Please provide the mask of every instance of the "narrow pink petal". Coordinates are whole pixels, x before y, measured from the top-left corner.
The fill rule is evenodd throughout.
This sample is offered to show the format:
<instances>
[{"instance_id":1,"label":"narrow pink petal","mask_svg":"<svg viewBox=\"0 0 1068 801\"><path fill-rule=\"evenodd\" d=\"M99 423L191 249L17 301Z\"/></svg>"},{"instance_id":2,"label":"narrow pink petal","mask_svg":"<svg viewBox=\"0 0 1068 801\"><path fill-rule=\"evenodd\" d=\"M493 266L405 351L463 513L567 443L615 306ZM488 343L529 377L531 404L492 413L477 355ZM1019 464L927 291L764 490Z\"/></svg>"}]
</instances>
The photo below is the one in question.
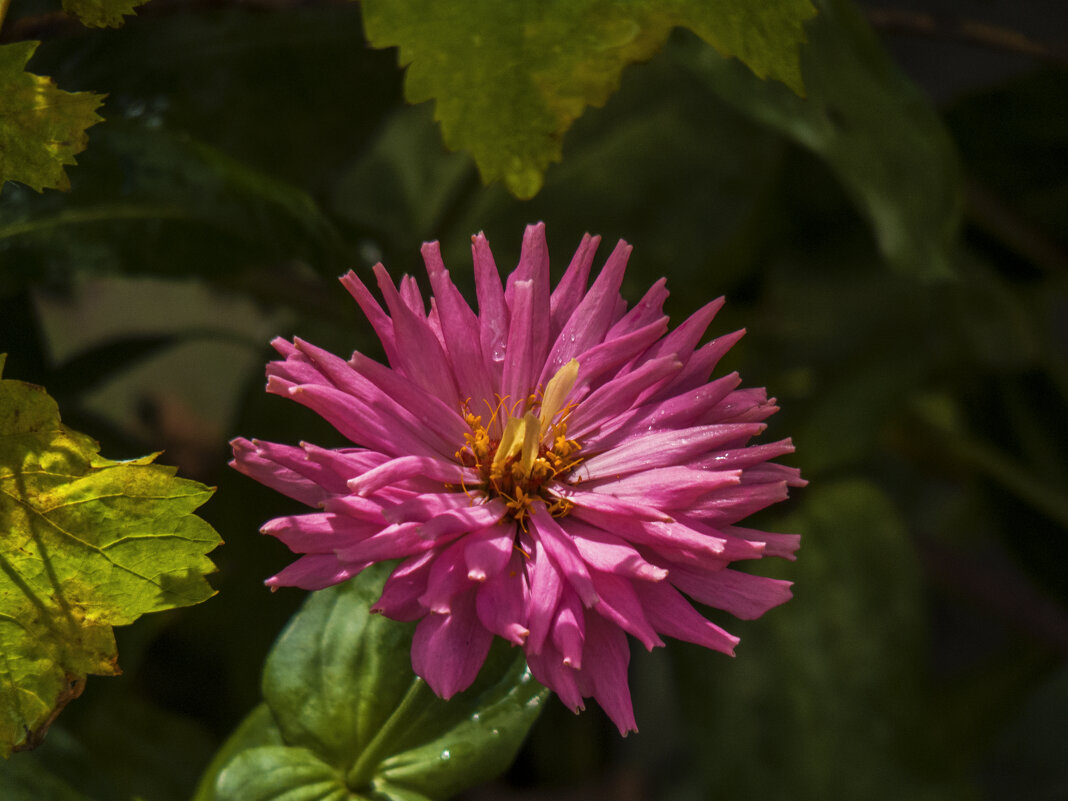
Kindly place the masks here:
<instances>
[{"instance_id":1,"label":"narrow pink petal","mask_svg":"<svg viewBox=\"0 0 1068 801\"><path fill-rule=\"evenodd\" d=\"M402 300L410 311L418 317L427 317L426 304L418 287L418 283L414 277L410 275L403 275L401 281L399 292Z\"/></svg>"},{"instance_id":2,"label":"narrow pink petal","mask_svg":"<svg viewBox=\"0 0 1068 801\"><path fill-rule=\"evenodd\" d=\"M644 584L635 587L649 621L658 631L667 636L694 643L732 656L739 639L705 618L686 601L684 597L666 581L655 584Z\"/></svg>"},{"instance_id":3,"label":"narrow pink petal","mask_svg":"<svg viewBox=\"0 0 1068 801\"><path fill-rule=\"evenodd\" d=\"M676 355L684 362L688 360L713 319L726 302L723 296L705 305L672 331L662 340L650 349L646 355L647 359L668 355Z\"/></svg>"},{"instance_id":4,"label":"narrow pink petal","mask_svg":"<svg viewBox=\"0 0 1068 801\"><path fill-rule=\"evenodd\" d=\"M668 574L667 570L646 560L637 550L622 539L602 529L583 523L572 515L567 522L567 530L582 558L590 567L604 572L608 572L628 578L646 581L662 581Z\"/></svg>"},{"instance_id":5,"label":"narrow pink petal","mask_svg":"<svg viewBox=\"0 0 1068 801\"><path fill-rule=\"evenodd\" d=\"M538 372L544 363L544 354L537 351L536 329L543 325L543 321L535 319L534 306L534 290L532 281L519 281L512 285L513 295L510 305L511 321L506 348L507 358L504 364L502 382L502 396L510 407L519 410L512 416L519 416L525 408L524 403L534 387Z\"/></svg>"},{"instance_id":6,"label":"narrow pink petal","mask_svg":"<svg viewBox=\"0 0 1068 801\"><path fill-rule=\"evenodd\" d=\"M502 521L497 525L476 531L464 538L465 548L464 552L468 578L477 581L482 581L501 572L508 563L515 551L514 547L515 523L510 521Z\"/></svg>"},{"instance_id":7,"label":"narrow pink petal","mask_svg":"<svg viewBox=\"0 0 1068 801\"><path fill-rule=\"evenodd\" d=\"M351 441L392 456L415 454L427 456L444 455L444 448L429 444L422 438L427 429L419 426L417 421L409 415L394 415L371 406L331 386L325 385L299 385L288 388L287 394L298 402L315 411Z\"/></svg>"},{"instance_id":8,"label":"narrow pink petal","mask_svg":"<svg viewBox=\"0 0 1068 801\"><path fill-rule=\"evenodd\" d=\"M388 526L377 534L355 545L338 550L337 554L339 558L347 562L377 562L410 557L438 547L455 538L460 532L430 540L422 535L423 523L403 523Z\"/></svg>"},{"instance_id":9,"label":"narrow pink petal","mask_svg":"<svg viewBox=\"0 0 1068 801\"><path fill-rule=\"evenodd\" d=\"M726 352L744 336L746 330L743 329L714 339L699 348L685 363L683 370L671 382L661 389L654 398L661 399L685 392L707 383L715 367Z\"/></svg>"},{"instance_id":10,"label":"narrow pink petal","mask_svg":"<svg viewBox=\"0 0 1068 801\"><path fill-rule=\"evenodd\" d=\"M594 257L601 240L601 236L592 236L587 233L583 237L567 269L551 295L550 302L550 335L554 341L584 296Z\"/></svg>"},{"instance_id":11,"label":"narrow pink petal","mask_svg":"<svg viewBox=\"0 0 1068 801\"><path fill-rule=\"evenodd\" d=\"M546 370L550 375L571 359L578 357L603 341L612 323L619 297L619 289L630 253L632 248L621 240L617 245L587 293L564 324L549 353Z\"/></svg>"},{"instance_id":12,"label":"narrow pink petal","mask_svg":"<svg viewBox=\"0 0 1068 801\"><path fill-rule=\"evenodd\" d=\"M457 441L461 442L466 429L456 408L448 407L407 380L399 380L389 389L361 374L353 365L328 352L297 338L296 343L302 355L320 371L321 380L307 383L328 383L375 409L386 419L395 419L398 425L406 425L413 434L440 453L449 454L455 451ZM393 373L380 364L381 372ZM408 401L407 405L397 402L401 399Z\"/></svg>"},{"instance_id":13,"label":"narrow pink petal","mask_svg":"<svg viewBox=\"0 0 1068 801\"><path fill-rule=\"evenodd\" d=\"M353 563L344 563L332 554L310 554L301 557L274 576L266 580L265 584L273 589L284 586L291 586L312 591L335 585L356 575L368 566L371 562Z\"/></svg>"},{"instance_id":14,"label":"narrow pink petal","mask_svg":"<svg viewBox=\"0 0 1068 801\"><path fill-rule=\"evenodd\" d=\"M412 644L412 666L415 673L423 678L439 697L446 699L467 688L473 682L486 658L494 635L480 624L475 608L475 594L471 590L454 601L451 613L446 615L429 614L417 625Z\"/></svg>"},{"instance_id":15,"label":"narrow pink petal","mask_svg":"<svg viewBox=\"0 0 1068 801\"><path fill-rule=\"evenodd\" d=\"M801 537L797 534L786 534L766 532L753 529L733 526L723 527L724 533L757 543L766 544L764 555L796 560L796 552L799 548Z\"/></svg>"},{"instance_id":16,"label":"narrow pink petal","mask_svg":"<svg viewBox=\"0 0 1068 801\"><path fill-rule=\"evenodd\" d=\"M516 645L523 645L530 634L526 625L529 596L527 592L521 555L516 550L506 568L495 574L490 575L476 590L476 609L481 623L491 632Z\"/></svg>"},{"instance_id":17,"label":"narrow pink petal","mask_svg":"<svg viewBox=\"0 0 1068 801\"><path fill-rule=\"evenodd\" d=\"M629 648L626 636L621 629L597 615L588 615L587 622L583 669L578 674L582 695L592 695L616 726L624 737L630 731L637 731L627 678L627 671L629 663Z\"/></svg>"},{"instance_id":18,"label":"narrow pink petal","mask_svg":"<svg viewBox=\"0 0 1068 801\"><path fill-rule=\"evenodd\" d=\"M577 713L585 709L578 683L579 674L577 670L565 664L563 657L549 642L541 654L527 653L527 663L534 678L554 692L566 707Z\"/></svg>"},{"instance_id":19,"label":"narrow pink petal","mask_svg":"<svg viewBox=\"0 0 1068 801\"><path fill-rule=\"evenodd\" d=\"M296 553L332 553L338 549L355 544L378 532L383 527L373 523L361 521L331 513L314 513L274 518L263 525L259 531L264 534L276 537Z\"/></svg>"},{"instance_id":20,"label":"narrow pink petal","mask_svg":"<svg viewBox=\"0 0 1068 801\"><path fill-rule=\"evenodd\" d=\"M737 522L752 514L773 504L784 500L789 496L786 481L776 483L768 484L743 485L720 491L714 491L705 496L690 509L689 513L710 525L725 525Z\"/></svg>"},{"instance_id":21,"label":"narrow pink petal","mask_svg":"<svg viewBox=\"0 0 1068 801\"><path fill-rule=\"evenodd\" d=\"M470 394L472 398L493 398L493 389L489 374L485 367L480 339L480 325L477 317L452 281L442 261L438 244L434 242L423 244L422 253L427 269L441 321L441 330L458 383L462 391Z\"/></svg>"},{"instance_id":22,"label":"narrow pink petal","mask_svg":"<svg viewBox=\"0 0 1068 801\"><path fill-rule=\"evenodd\" d=\"M672 465L685 464L710 451L739 444L762 432L766 426L761 423L750 423L694 427L676 431L656 431L634 437L613 449L587 458L579 473L588 479L623 475L637 471Z\"/></svg>"},{"instance_id":23,"label":"narrow pink petal","mask_svg":"<svg viewBox=\"0 0 1068 801\"><path fill-rule=\"evenodd\" d=\"M681 369L682 365L673 355L649 361L636 370L621 375L603 384L577 404L569 420L569 435L581 439L585 433L595 430L606 421L624 412L637 404L641 395L674 375Z\"/></svg>"},{"instance_id":24,"label":"narrow pink petal","mask_svg":"<svg viewBox=\"0 0 1068 801\"><path fill-rule=\"evenodd\" d=\"M478 477L474 471L463 468L454 462L445 459L420 456L404 456L389 461L352 479L347 482L348 489L358 495L367 496L384 486L415 478L424 478L440 485L444 483L460 486L465 483L473 485L477 483Z\"/></svg>"},{"instance_id":25,"label":"narrow pink petal","mask_svg":"<svg viewBox=\"0 0 1068 801\"><path fill-rule=\"evenodd\" d=\"M351 271L343 276L339 280L357 302L382 344L387 358L391 364L398 364L398 359L393 322L374 298L372 294L358 277L355 272Z\"/></svg>"},{"instance_id":26,"label":"narrow pink petal","mask_svg":"<svg viewBox=\"0 0 1068 801\"><path fill-rule=\"evenodd\" d=\"M530 587L529 605L527 612L527 623L530 633L526 646L528 653L539 653L550 631L563 590L563 580L558 570L543 548L533 548L532 558L526 562L527 581Z\"/></svg>"},{"instance_id":27,"label":"narrow pink petal","mask_svg":"<svg viewBox=\"0 0 1068 801\"><path fill-rule=\"evenodd\" d=\"M621 498L632 498L639 502L665 511L689 507L711 491L741 485L742 470L722 471L701 470L678 466L670 466L633 473L619 479L599 480L586 483L585 488L593 492L609 494Z\"/></svg>"},{"instance_id":28,"label":"narrow pink petal","mask_svg":"<svg viewBox=\"0 0 1068 801\"><path fill-rule=\"evenodd\" d=\"M792 597L791 582L746 573L730 569L713 572L704 571L681 565L671 565L670 580L672 584L692 598L704 604L727 611L741 619L756 619L768 610L785 602Z\"/></svg>"},{"instance_id":29,"label":"narrow pink petal","mask_svg":"<svg viewBox=\"0 0 1068 801\"><path fill-rule=\"evenodd\" d=\"M634 636L649 650L663 645L654 628L647 620L633 582L612 574L593 570L592 577L600 600L592 607L595 612Z\"/></svg>"},{"instance_id":30,"label":"narrow pink petal","mask_svg":"<svg viewBox=\"0 0 1068 801\"><path fill-rule=\"evenodd\" d=\"M507 279L505 291L505 299L514 317L513 298L514 285L521 281L530 281L532 286L532 317L542 323L532 331L535 341L533 351L539 355L542 362L549 347L550 293L549 257L544 222L526 226L524 234L519 264L516 269Z\"/></svg>"},{"instance_id":31,"label":"narrow pink petal","mask_svg":"<svg viewBox=\"0 0 1068 801\"><path fill-rule=\"evenodd\" d=\"M472 237L472 252L480 325L480 341L485 367L490 372L494 385L500 386L510 323L510 316L499 274L485 236L481 233Z\"/></svg>"},{"instance_id":32,"label":"narrow pink petal","mask_svg":"<svg viewBox=\"0 0 1068 801\"><path fill-rule=\"evenodd\" d=\"M616 376L622 367L639 356L667 330L668 319L664 317L642 328L617 338L600 343L579 355L580 370L576 385L576 392L583 388L596 388L606 380ZM554 368L555 361L551 360L546 363L540 384L548 380L558 367Z\"/></svg>"},{"instance_id":33,"label":"narrow pink petal","mask_svg":"<svg viewBox=\"0 0 1068 801\"><path fill-rule=\"evenodd\" d=\"M717 469L727 469L746 468L794 452L794 446L791 439L786 439L775 442L765 443L721 451L716 451L702 456L696 466Z\"/></svg>"},{"instance_id":34,"label":"narrow pink petal","mask_svg":"<svg viewBox=\"0 0 1068 801\"><path fill-rule=\"evenodd\" d=\"M238 438L230 441L235 457L230 463L233 468L255 480L304 504L314 507L321 505L331 492L318 483L268 457L261 451L261 447L267 443L256 443L243 438Z\"/></svg>"},{"instance_id":35,"label":"narrow pink petal","mask_svg":"<svg viewBox=\"0 0 1068 801\"><path fill-rule=\"evenodd\" d=\"M606 336L606 340L611 340L639 329L662 318L666 320L663 310L663 305L669 295L666 286L666 278L661 278L654 283L639 302L614 324Z\"/></svg>"},{"instance_id":36,"label":"narrow pink petal","mask_svg":"<svg viewBox=\"0 0 1068 801\"><path fill-rule=\"evenodd\" d=\"M587 504L572 510L571 516L602 530L615 534L631 544L648 546L658 553L672 555L679 559L684 555L697 559L702 563L726 562L725 549L727 542L724 538L717 537L675 521L652 521L626 515L625 511L611 511L597 510Z\"/></svg>"},{"instance_id":37,"label":"narrow pink petal","mask_svg":"<svg viewBox=\"0 0 1068 801\"><path fill-rule=\"evenodd\" d=\"M579 596L586 606L591 606L597 602L598 596L594 588L587 566L569 535L549 513L543 503L539 502L532 505L531 526L532 535L556 565L566 581Z\"/></svg>"},{"instance_id":38,"label":"narrow pink petal","mask_svg":"<svg viewBox=\"0 0 1068 801\"><path fill-rule=\"evenodd\" d=\"M573 590L566 589L562 596L552 628L551 639L553 645L559 650L564 665L577 669L582 668L582 655L585 638L585 610L581 600Z\"/></svg>"},{"instance_id":39,"label":"narrow pink petal","mask_svg":"<svg viewBox=\"0 0 1068 801\"><path fill-rule=\"evenodd\" d=\"M379 286L391 314L395 331L395 344L399 363L394 364L410 379L431 394L443 400L448 405L459 404L462 400L443 348L424 316L415 314L405 305L388 274L381 265L376 265L375 272Z\"/></svg>"},{"instance_id":40,"label":"narrow pink petal","mask_svg":"<svg viewBox=\"0 0 1068 801\"><path fill-rule=\"evenodd\" d=\"M471 588L473 583L468 577L464 557L465 542L462 539L453 543L439 553L432 566L428 577L426 591L419 599L420 603L432 613L447 614L451 612L451 605L455 596Z\"/></svg>"},{"instance_id":41,"label":"narrow pink petal","mask_svg":"<svg viewBox=\"0 0 1068 801\"><path fill-rule=\"evenodd\" d=\"M407 622L422 618L428 611L419 601L419 597L425 592L428 576L436 554L432 550L408 558L397 568L385 582L381 596L371 607L371 613L382 614L390 619Z\"/></svg>"},{"instance_id":42,"label":"narrow pink petal","mask_svg":"<svg viewBox=\"0 0 1068 801\"><path fill-rule=\"evenodd\" d=\"M707 412L740 383L741 379L736 372L708 384L704 384L688 392L662 400L646 403L603 422L600 428L584 436L583 445L593 450L605 450L616 446L623 441L641 433L656 430L679 430L719 422Z\"/></svg>"}]
</instances>

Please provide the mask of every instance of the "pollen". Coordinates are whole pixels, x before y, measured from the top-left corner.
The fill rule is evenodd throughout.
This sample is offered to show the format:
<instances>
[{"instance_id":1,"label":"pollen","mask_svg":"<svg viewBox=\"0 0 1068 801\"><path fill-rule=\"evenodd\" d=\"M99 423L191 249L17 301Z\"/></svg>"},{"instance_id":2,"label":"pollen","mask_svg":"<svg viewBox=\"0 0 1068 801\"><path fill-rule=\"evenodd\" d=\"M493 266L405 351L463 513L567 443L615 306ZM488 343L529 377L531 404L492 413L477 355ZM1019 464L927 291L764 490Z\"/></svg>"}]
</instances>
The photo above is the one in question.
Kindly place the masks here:
<instances>
[{"instance_id":1,"label":"pollen","mask_svg":"<svg viewBox=\"0 0 1068 801\"><path fill-rule=\"evenodd\" d=\"M470 399L463 405L463 414L470 431L464 435L465 443L454 455L462 464L477 471L481 481L477 487L463 487L468 494L476 493L486 498L500 498L507 504L510 516L525 528L531 505L540 498L554 517L562 517L570 511L572 504L565 499L554 496L547 485L567 477L581 460L579 443L567 437L567 422L573 408L566 400L577 379L579 362L573 359L560 368L541 391L534 392L521 403L512 405L509 398L498 398L495 408L486 403L488 415L484 424L482 415L472 412Z\"/></svg>"}]
</instances>

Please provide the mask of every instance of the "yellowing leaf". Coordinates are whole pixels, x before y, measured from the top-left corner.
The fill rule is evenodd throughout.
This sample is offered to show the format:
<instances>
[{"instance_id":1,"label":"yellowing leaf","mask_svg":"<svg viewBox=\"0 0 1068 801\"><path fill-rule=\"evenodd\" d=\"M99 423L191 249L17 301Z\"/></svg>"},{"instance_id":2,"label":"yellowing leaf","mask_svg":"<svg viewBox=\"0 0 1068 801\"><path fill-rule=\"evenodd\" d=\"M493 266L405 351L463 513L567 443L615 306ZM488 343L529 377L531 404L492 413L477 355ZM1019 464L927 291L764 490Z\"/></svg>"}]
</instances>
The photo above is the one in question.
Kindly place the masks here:
<instances>
[{"instance_id":1,"label":"yellowing leaf","mask_svg":"<svg viewBox=\"0 0 1068 801\"><path fill-rule=\"evenodd\" d=\"M0 187L9 180L19 181L40 192L45 188L69 189L70 183L63 166L76 164L74 155L84 150L87 144L86 128L103 120L95 111L104 99L102 95L85 92L71 93L58 89L50 78L26 72L24 68L40 42L19 42L0 46Z\"/></svg>"},{"instance_id":2,"label":"yellowing leaf","mask_svg":"<svg viewBox=\"0 0 1068 801\"><path fill-rule=\"evenodd\" d=\"M816 13L809 0L714 0L469 0L461 4L427 0L362 0L366 34L375 47L399 46L399 62L408 67L404 91L413 104L434 98L446 145L453 149L467 148L473 155L486 182L501 178L515 195L529 199L540 189L547 164L560 160L562 136L587 105L601 106L617 88L625 65L653 57L676 25L690 28L724 55L738 57L758 76L778 79L797 92L802 92L798 47L804 39L802 22Z\"/></svg>"},{"instance_id":3,"label":"yellowing leaf","mask_svg":"<svg viewBox=\"0 0 1068 801\"><path fill-rule=\"evenodd\" d=\"M63 0L63 7L69 14L76 15L84 25L92 27L119 27L124 23L124 15L133 14L136 7L144 4L148 0Z\"/></svg>"},{"instance_id":4,"label":"yellowing leaf","mask_svg":"<svg viewBox=\"0 0 1068 801\"><path fill-rule=\"evenodd\" d=\"M115 675L119 670L112 626L130 623L143 614L201 602L215 593L203 577L215 567L205 555L221 542L217 532L193 513L212 493L211 488L175 476L175 468L153 464L154 455L121 463L101 458L95 441L62 425L56 404L42 388L19 381L0 379L0 754L35 746L66 703L79 695L88 674Z\"/></svg>"}]
</instances>

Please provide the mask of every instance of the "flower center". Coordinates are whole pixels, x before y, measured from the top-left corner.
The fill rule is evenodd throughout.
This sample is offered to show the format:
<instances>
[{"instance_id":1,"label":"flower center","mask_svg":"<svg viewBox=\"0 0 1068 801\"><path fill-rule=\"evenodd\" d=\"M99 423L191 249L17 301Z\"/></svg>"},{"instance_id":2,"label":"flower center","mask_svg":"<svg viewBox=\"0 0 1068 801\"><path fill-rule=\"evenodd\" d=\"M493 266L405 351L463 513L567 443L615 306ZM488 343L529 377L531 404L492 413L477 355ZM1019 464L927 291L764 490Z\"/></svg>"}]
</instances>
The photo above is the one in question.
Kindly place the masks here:
<instances>
[{"instance_id":1,"label":"flower center","mask_svg":"<svg viewBox=\"0 0 1068 801\"><path fill-rule=\"evenodd\" d=\"M507 504L510 516L524 527L532 503L539 499L544 501L549 512L557 518L570 512L571 503L552 494L546 485L569 473L579 461L580 444L567 437L567 421L573 405L564 403L576 381L579 365L573 358L552 377L539 397L535 392L524 403L508 404L509 398L500 398L495 409L490 409L488 424L470 410L469 402L464 404L465 419L472 431L464 435L465 443L455 456L465 466L474 468L480 476L479 490L488 498L500 498ZM521 415L516 412L525 407Z\"/></svg>"}]
</instances>

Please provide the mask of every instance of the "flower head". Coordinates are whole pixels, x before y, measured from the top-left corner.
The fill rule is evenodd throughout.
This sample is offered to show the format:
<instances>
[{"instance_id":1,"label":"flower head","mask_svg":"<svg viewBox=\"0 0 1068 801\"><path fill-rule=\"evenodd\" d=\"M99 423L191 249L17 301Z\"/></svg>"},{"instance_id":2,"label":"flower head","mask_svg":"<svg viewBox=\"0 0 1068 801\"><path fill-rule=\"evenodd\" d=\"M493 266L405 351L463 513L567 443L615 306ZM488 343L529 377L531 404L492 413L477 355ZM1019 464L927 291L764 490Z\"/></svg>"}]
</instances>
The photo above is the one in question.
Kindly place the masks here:
<instances>
[{"instance_id":1,"label":"flower head","mask_svg":"<svg viewBox=\"0 0 1068 801\"><path fill-rule=\"evenodd\" d=\"M685 597L751 619L790 597L789 583L733 570L730 563L769 555L792 558L799 538L738 527L744 517L786 497L788 486L803 486L798 470L769 461L793 450L790 440L749 446L776 408L762 389L741 389L737 373L709 381L713 368L743 331L698 344L723 300L713 301L669 333L663 279L630 309L618 293L631 247L620 241L590 287L586 288L599 237L585 236L560 282L552 290L543 224L527 228L519 265L503 285L484 236L472 237L477 315L450 280L435 242L422 246L433 294L429 312L415 280L406 275L397 288L381 264L373 269L386 306L384 310L353 271L341 279L381 339L389 367L356 353L347 361L300 340L273 342L283 359L268 365L268 391L291 397L322 415L356 446L331 450L304 443L298 447L240 439L233 441L236 469L318 510L272 520L262 527L302 556L266 583L315 589L337 584L382 560L399 560L373 610L399 620L418 621L412 647L412 667L441 697L449 697L474 681L495 635L523 648L532 674L577 712L586 696L595 698L623 733L636 729L627 682L630 634L651 650L667 635L731 654L738 639L703 617Z\"/></svg>"}]
</instances>

